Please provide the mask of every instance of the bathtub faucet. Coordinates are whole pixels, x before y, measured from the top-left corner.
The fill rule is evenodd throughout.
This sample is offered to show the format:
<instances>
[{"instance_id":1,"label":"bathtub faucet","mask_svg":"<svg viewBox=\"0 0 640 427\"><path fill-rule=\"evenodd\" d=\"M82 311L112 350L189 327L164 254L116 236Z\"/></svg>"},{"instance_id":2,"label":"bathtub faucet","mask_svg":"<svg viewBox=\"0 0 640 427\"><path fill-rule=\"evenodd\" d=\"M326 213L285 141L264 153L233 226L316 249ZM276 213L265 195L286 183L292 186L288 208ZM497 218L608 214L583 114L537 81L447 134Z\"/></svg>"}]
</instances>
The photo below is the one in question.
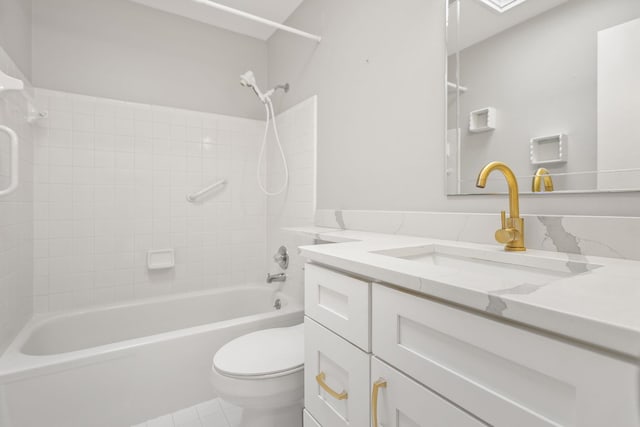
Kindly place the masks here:
<instances>
[{"instance_id":1,"label":"bathtub faucet","mask_svg":"<svg viewBox=\"0 0 640 427\"><path fill-rule=\"evenodd\" d=\"M267 283L278 282L285 282L287 277L285 273L280 273L272 274L268 273L266 279Z\"/></svg>"}]
</instances>

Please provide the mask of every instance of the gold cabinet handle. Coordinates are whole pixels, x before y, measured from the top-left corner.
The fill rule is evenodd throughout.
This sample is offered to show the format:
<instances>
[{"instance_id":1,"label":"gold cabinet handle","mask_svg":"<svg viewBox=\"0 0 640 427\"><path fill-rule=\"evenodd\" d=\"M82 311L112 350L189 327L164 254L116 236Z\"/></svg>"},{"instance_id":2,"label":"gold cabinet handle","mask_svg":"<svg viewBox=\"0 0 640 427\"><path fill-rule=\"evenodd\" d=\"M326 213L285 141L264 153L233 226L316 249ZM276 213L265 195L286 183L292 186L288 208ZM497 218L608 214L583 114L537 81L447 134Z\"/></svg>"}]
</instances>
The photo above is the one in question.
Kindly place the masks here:
<instances>
[{"instance_id":1,"label":"gold cabinet handle","mask_svg":"<svg viewBox=\"0 0 640 427\"><path fill-rule=\"evenodd\" d=\"M324 372L321 372L315 377L317 382L321 387L323 389L330 395L334 398L338 400L344 400L348 398L348 393L344 390L339 393L334 390L325 382L326 376Z\"/></svg>"},{"instance_id":2,"label":"gold cabinet handle","mask_svg":"<svg viewBox=\"0 0 640 427\"><path fill-rule=\"evenodd\" d=\"M372 424L373 427L378 427L378 397L380 388L386 388L387 384L386 380L380 377L373 385L371 406L373 423Z\"/></svg>"}]
</instances>

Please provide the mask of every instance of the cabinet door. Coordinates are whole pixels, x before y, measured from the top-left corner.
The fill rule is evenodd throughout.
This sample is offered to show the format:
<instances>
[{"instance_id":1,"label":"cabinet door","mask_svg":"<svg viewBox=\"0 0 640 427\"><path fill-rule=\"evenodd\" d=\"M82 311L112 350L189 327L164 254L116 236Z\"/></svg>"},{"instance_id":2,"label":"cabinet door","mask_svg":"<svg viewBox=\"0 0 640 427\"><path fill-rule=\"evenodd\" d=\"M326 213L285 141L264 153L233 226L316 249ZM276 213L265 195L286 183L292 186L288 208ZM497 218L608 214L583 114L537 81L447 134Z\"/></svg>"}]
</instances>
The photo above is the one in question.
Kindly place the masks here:
<instances>
[{"instance_id":1,"label":"cabinet door","mask_svg":"<svg viewBox=\"0 0 640 427\"><path fill-rule=\"evenodd\" d=\"M369 374L370 356L309 318L305 316L305 407L320 425L326 427L367 427L369 423Z\"/></svg>"},{"instance_id":2,"label":"cabinet door","mask_svg":"<svg viewBox=\"0 0 640 427\"><path fill-rule=\"evenodd\" d=\"M475 427L488 425L460 409L437 395L430 390L374 357L371 363L372 411L377 408L377 418L378 426L374 425L376 416L372 413L372 427ZM379 391L376 398L374 389L377 385Z\"/></svg>"}]
</instances>

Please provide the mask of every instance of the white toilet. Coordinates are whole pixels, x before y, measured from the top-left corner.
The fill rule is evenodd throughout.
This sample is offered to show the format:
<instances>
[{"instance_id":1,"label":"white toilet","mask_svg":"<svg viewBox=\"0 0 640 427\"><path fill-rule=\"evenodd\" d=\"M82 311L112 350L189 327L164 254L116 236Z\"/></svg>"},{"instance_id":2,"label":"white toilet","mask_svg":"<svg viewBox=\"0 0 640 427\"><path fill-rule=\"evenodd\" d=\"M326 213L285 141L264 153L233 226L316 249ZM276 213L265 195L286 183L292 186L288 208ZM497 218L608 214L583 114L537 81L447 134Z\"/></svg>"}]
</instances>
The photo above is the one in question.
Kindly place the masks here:
<instances>
[{"instance_id":1,"label":"white toilet","mask_svg":"<svg viewBox=\"0 0 640 427\"><path fill-rule=\"evenodd\" d=\"M292 327L268 329L247 334L231 341L222 347L214 356L211 374L211 381L214 389L221 398L243 409L241 427L302 427L304 357L304 325L300 324Z\"/></svg>"}]
</instances>

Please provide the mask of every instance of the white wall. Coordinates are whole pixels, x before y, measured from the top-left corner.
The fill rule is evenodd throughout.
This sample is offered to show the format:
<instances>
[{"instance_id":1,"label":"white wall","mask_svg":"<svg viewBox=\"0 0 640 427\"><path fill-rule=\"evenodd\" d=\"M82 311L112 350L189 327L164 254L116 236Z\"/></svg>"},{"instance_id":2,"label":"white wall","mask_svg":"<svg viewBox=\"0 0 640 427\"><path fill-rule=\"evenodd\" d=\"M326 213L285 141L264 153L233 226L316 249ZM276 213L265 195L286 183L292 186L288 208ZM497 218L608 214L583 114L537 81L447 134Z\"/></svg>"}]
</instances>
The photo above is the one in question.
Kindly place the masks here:
<instances>
[{"instance_id":1,"label":"white wall","mask_svg":"<svg viewBox=\"0 0 640 427\"><path fill-rule=\"evenodd\" d=\"M0 355L18 331L31 316L32 308L33 236L33 143L32 130L25 120L27 112L25 100L19 93L4 94L0 99L0 123L13 129L19 135L19 187L15 192L7 196L0 197ZM3 131L0 135L0 189L7 188L11 169L9 147L9 139ZM9 56L0 45L0 70L15 77L23 79L30 91L30 84Z\"/></svg>"},{"instance_id":2,"label":"white wall","mask_svg":"<svg viewBox=\"0 0 640 427\"><path fill-rule=\"evenodd\" d=\"M0 0L0 45L15 64L25 75L29 79L31 76L32 46L31 26L32 16L32 4L31 0Z\"/></svg>"},{"instance_id":3,"label":"white wall","mask_svg":"<svg viewBox=\"0 0 640 427\"><path fill-rule=\"evenodd\" d=\"M33 0L33 82L36 87L158 105L170 105L175 107L243 117L263 118L263 111L251 92L239 85L239 74L253 68L260 83L266 83L267 53L265 42L152 9L126 0Z\"/></svg>"},{"instance_id":4,"label":"white wall","mask_svg":"<svg viewBox=\"0 0 640 427\"><path fill-rule=\"evenodd\" d=\"M255 282L264 283L266 240L266 198L258 190L254 179L263 122L240 118L70 94L38 89L37 101L49 109L50 118L40 123L35 149L35 232L34 299L36 312L54 311L136 298ZM175 248L176 269L150 272L146 267L146 254L149 249ZM228 179L228 185L195 204L186 202L186 195L222 178Z\"/></svg>"},{"instance_id":5,"label":"white wall","mask_svg":"<svg viewBox=\"0 0 640 427\"><path fill-rule=\"evenodd\" d=\"M444 77L445 71L445 0L405 0L400 3L381 0L357 0L346 2L335 0L306 0L286 23L323 35L323 41L318 44L278 32L269 41L269 76L271 83L289 81L292 86L290 93L278 101L283 108L318 93L318 207L329 209L354 209L497 212L507 204L503 196L485 196L446 197L444 173L445 101ZM528 213L640 216L640 197L633 193L620 194L576 195L550 194L522 197L522 211Z\"/></svg>"}]
</instances>

